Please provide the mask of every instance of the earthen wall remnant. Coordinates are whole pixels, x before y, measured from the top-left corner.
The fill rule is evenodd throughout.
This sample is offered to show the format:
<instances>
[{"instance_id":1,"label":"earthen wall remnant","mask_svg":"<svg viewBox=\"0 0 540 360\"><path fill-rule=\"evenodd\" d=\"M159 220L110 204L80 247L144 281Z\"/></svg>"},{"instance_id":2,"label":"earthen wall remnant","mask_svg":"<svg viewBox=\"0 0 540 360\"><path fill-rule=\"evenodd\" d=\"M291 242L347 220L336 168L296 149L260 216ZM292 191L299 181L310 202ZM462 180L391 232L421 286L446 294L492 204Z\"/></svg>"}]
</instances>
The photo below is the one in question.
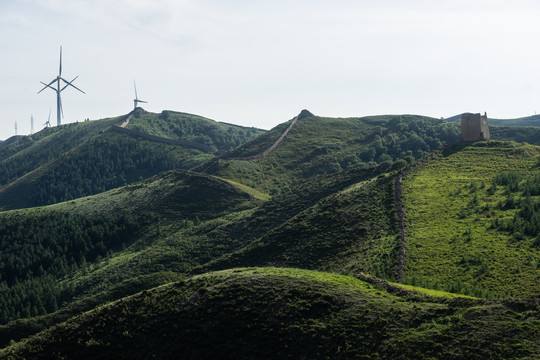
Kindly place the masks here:
<instances>
[{"instance_id":1,"label":"earthen wall remnant","mask_svg":"<svg viewBox=\"0 0 540 360\"><path fill-rule=\"evenodd\" d=\"M461 117L461 128L463 140L468 141L486 141L490 139L490 135L487 114L482 115L479 113L474 114L472 113L464 113Z\"/></svg>"}]
</instances>

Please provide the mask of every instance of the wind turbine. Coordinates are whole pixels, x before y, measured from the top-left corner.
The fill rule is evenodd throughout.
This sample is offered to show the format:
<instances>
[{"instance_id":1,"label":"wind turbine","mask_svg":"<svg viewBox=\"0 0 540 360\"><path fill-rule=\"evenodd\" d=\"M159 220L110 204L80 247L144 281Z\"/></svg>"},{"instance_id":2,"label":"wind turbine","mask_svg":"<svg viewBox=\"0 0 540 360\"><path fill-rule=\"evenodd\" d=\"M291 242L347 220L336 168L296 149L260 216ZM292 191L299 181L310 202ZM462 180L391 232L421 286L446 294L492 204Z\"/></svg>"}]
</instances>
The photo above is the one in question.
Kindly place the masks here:
<instances>
[{"instance_id":1,"label":"wind turbine","mask_svg":"<svg viewBox=\"0 0 540 360\"><path fill-rule=\"evenodd\" d=\"M44 124L44 127L51 127L50 120L51 110L53 109L50 109L50 110L47 122Z\"/></svg>"},{"instance_id":2,"label":"wind turbine","mask_svg":"<svg viewBox=\"0 0 540 360\"><path fill-rule=\"evenodd\" d=\"M57 93L57 125L60 126L61 124L61 117L63 117L63 111L61 99L61 92L70 86L85 94L86 93L72 84L79 76L75 77L72 81L68 81L61 77L62 71L62 47L60 47L60 58L59 75L47 85L43 82L40 83L46 86L38 92L39 95L44 89L49 88L53 90ZM56 88L50 85L56 82ZM65 85L61 83L64 81ZM50 127L50 123L48 121L49 125Z\"/></svg>"},{"instance_id":3,"label":"wind turbine","mask_svg":"<svg viewBox=\"0 0 540 360\"><path fill-rule=\"evenodd\" d=\"M135 110L138 106L138 103L147 103L146 101L140 100L138 98L136 87L135 80L134 83L135 95L134 104L134 108Z\"/></svg>"}]
</instances>

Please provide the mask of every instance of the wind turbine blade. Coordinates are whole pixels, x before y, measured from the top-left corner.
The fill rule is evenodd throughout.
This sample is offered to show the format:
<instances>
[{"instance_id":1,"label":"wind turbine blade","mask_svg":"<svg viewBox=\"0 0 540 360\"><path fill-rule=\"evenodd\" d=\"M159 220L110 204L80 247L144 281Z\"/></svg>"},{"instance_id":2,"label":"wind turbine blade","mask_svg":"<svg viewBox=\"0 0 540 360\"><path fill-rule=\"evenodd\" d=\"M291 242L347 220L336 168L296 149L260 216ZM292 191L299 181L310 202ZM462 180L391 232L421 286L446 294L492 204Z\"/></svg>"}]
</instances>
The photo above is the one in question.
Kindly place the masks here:
<instances>
[{"instance_id":1,"label":"wind turbine blade","mask_svg":"<svg viewBox=\"0 0 540 360\"><path fill-rule=\"evenodd\" d=\"M75 78L70 82L66 81L66 80L62 78L60 79L66 83L66 85L59 91L62 91L69 86L71 86L78 90L84 94L86 93L72 84L75 79L79 77L78 76Z\"/></svg>"},{"instance_id":2,"label":"wind turbine blade","mask_svg":"<svg viewBox=\"0 0 540 360\"><path fill-rule=\"evenodd\" d=\"M135 99L139 99L138 98L136 87L135 80L134 83L135 95Z\"/></svg>"},{"instance_id":3,"label":"wind turbine blade","mask_svg":"<svg viewBox=\"0 0 540 360\"><path fill-rule=\"evenodd\" d=\"M51 124L50 123L50 119L52 108L50 108L48 119L47 123Z\"/></svg>"},{"instance_id":4,"label":"wind turbine blade","mask_svg":"<svg viewBox=\"0 0 540 360\"><path fill-rule=\"evenodd\" d=\"M148 103L146 101L138 100L136 100L140 103Z\"/></svg>"},{"instance_id":5,"label":"wind turbine blade","mask_svg":"<svg viewBox=\"0 0 540 360\"><path fill-rule=\"evenodd\" d=\"M38 92L38 94L48 87L49 88L50 88L56 91L58 89L56 89L49 85L53 84L56 80L55 78L54 80L52 80L49 84L45 84L45 83L40 81L41 85L42 84L46 86Z\"/></svg>"},{"instance_id":6,"label":"wind turbine blade","mask_svg":"<svg viewBox=\"0 0 540 360\"><path fill-rule=\"evenodd\" d=\"M64 79L65 78L60 78L63 82L69 85L75 81L78 77L77 75L74 79L69 82Z\"/></svg>"},{"instance_id":7,"label":"wind turbine blade","mask_svg":"<svg viewBox=\"0 0 540 360\"><path fill-rule=\"evenodd\" d=\"M63 109L61 98L61 97L58 98L59 102L60 108L62 118L64 118Z\"/></svg>"},{"instance_id":8,"label":"wind turbine blade","mask_svg":"<svg viewBox=\"0 0 540 360\"><path fill-rule=\"evenodd\" d=\"M61 76L62 70L62 45L60 48L60 61L59 72L59 76Z\"/></svg>"}]
</instances>

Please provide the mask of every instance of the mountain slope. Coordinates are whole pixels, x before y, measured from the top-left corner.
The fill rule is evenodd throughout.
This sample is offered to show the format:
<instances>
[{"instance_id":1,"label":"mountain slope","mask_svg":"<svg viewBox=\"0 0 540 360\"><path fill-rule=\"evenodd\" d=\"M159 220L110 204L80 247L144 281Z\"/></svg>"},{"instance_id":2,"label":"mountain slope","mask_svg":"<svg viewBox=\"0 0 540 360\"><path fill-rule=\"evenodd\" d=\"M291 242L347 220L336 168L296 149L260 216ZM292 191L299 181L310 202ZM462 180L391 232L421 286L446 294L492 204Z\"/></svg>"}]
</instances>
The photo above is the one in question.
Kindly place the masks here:
<instances>
[{"instance_id":1,"label":"mountain slope","mask_svg":"<svg viewBox=\"0 0 540 360\"><path fill-rule=\"evenodd\" d=\"M197 167L197 171L205 172L242 183L271 194L275 194L295 181L320 174L335 173L355 167L392 162L407 156L420 157L436 149L443 144L458 142L460 136L459 129L453 124L437 119L411 115L384 116L360 118L329 118L314 116L305 111L279 145L265 157L248 161L234 159L241 157L247 157L259 154L270 147L289 126L290 122L282 124L267 133L208 163Z\"/></svg>"},{"instance_id":2,"label":"mountain slope","mask_svg":"<svg viewBox=\"0 0 540 360\"><path fill-rule=\"evenodd\" d=\"M450 148L437 157L409 173L403 181L403 196L407 227L407 248L406 269L407 281L428 286L433 286L452 291L464 291L464 288L475 289L478 295L489 293L500 296L505 295L533 297L540 297L540 241L536 239L540 230L540 180L540 147L506 142L491 141L471 144L464 144ZM510 175L515 184L510 188L505 179Z\"/></svg>"},{"instance_id":3,"label":"mountain slope","mask_svg":"<svg viewBox=\"0 0 540 360\"><path fill-rule=\"evenodd\" d=\"M184 113L166 110L159 114L156 114L138 110L134 114L126 128L135 130L152 135L170 139L189 141L206 145L211 147L216 151L224 151L229 150L242 144L254 137L266 131L252 127L250 128L219 122L195 115Z\"/></svg>"},{"instance_id":4,"label":"mountain slope","mask_svg":"<svg viewBox=\"0 0 540 360\"><path fill-rule=\"evenodd\" d=\"M363 272L395 281L397 272L399 243L394 211L394 177L384 175L377 178L374 169L365 170L363 174L358 170L349 172L356 174L355 183L327 196L289 218L243 248L215 260L197 270L197 272L245 266L267 266L294 267L348 274Z\"/></svg>"},{"instance_id":5,"label":"mountain slope","mask_svg":"<svg viewBox=\"0 0 540 360\"><path fill-rule=\"evenodd\" d=\"M486 304L472 302L425 300L412 296L399 296L352 277L290 269L256 268L211 273L152 289L107 305L81 315L0 352L0 359L16 358L113 359L179 358L192 359L218 358L225 359L249 359L318 358L349 359L374 357L399 359L458 358L476 359L485 358L533 358L540 355L538 305L524 303Z\"/></svg>"},{"instance_id":6,"label":"mountain slope","mask_svg":"<svg viewBox=\"0 0 540 360\"><path fill-rule=\"evenodd\" d=\"M136 134L131 132L111 131L119 128L115 127L128 119L137 126L139 118L150 120L158 119L158 115L145 112L140 108L126 116L63 126L54 128L47 128L33 136L23 137L18 141L0 149L0 209L10 209L43 205L64 201L83 196L94 194L133 182L173 168L187 169L207 161L215 156L213 146L214 142L225 148L230 148L239 142L259 134L260 130L230 125L226 125L192 115L188 119L171 116L158 122L161 129L168 127L186 134L177 134L176 138L161 138L140 132ZM198 145L187 140L207 141ZM197 133L199 137L193 138L193 133Z\"/></svg>"},{"instance_id":7,"label":"mountain slope","mask_svg":"<svg viewBox=\"0 0 540 360\"><path fill-rule=\"evenodd\" d=\"M493 140L513 141L521 143L525 142L531 144L536 145L540 145L540 127L510 127L494 126L490 126L490 133Z\"/></svg>"},{"instance_id":8,"label":"mountain slope","mask_svg":"<svg viewBox=\"0 0 540 360\"><path fill-rule=\"evenodd\" d=\"M115 117L105 119L80 123L73 123L50 128L45 128L37 133L30 136L21 136L17 137L17 141L6 141L0 148L0 186L3 186L32 171L45 164L51 160L59 157L65 152L81 144L88 139L92 138L113 125L119 125L122 121L123 117Z\"/></svg>"},{"instance_id":9,"label":"mountain slope","mask_svg":"<svg viewBox=\"0 0 540 360\"><path fill-rule=\"evenodd\" d=\"M132 257L168 231L190 228L194 223L217 218L229 213L254 206L252 196L221 180L198 174L174 171L157 176L146 181L91 197L40 208L0 212L0 314L2 322L22 317L41 315L55 310L64 302L69 302L75 297L104 290L111 285L132 277L162 270L157 259L157 269L153 269L151 263L137 264L133 262L119 271L115 264ZM100 275L110 266L116 270L106 278Z\"/></svg>"}]
</instances>

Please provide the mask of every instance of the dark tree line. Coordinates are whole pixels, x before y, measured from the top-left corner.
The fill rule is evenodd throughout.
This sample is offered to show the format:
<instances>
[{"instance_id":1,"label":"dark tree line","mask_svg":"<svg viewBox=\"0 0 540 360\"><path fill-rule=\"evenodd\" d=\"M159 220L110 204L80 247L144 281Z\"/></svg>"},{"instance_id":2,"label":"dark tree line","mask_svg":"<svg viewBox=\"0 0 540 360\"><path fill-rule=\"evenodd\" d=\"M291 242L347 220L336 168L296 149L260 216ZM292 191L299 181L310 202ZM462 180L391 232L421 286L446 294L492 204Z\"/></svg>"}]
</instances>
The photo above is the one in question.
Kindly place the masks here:
<instances>
[{"instance_id":1,"label":"dark tree line","mask_svg":"<svg viewBox=\"0 0 540 360\"><path fill-rule=\"evenodd\" d=\"M91 143L81 148L76 152L53 163L45 174L35 183L35 189L30 196L30 206L44 205L69 200L80 197L95 194L136 181L160 172L176 168L185 168L194 165L192 156L183 158L175 156L176 147L164 144L158 144L146 141L139 141L128 136L111 133L106 136L94 139Z\"/></svg>"},{"instance_id":2,"label":"dark tree line","mask_svg":"<svg viewBox=\"0 0 540 360\"><path fill-rule=\"evenodd\" d=\"M512 220L502 221L498 219L494 219L492 223L492 227L511 232L516 240L521 240L523 236L536 237L532 245L540 248L540 174L532 174L524 177L515 171L497 174L488 192L494 193L496 186L503 186L506 199L500 202L499 207L505 209L518 209Z\"/></svg>"},{"instance_id":3,"label":"dark tree line","mask_svg":"<svg viewBox=\"0 0 540 360\"><path fill-rule=\"evenodd\" d=\"M0 220L0 323L21 317L34 316L56 310L61 290L58 286L58 279L79 269L85 269L87 264L109 256L115 251L119 251L131 242L134 235L141 224L137 218L124 215L94 215L90 217L59 212L45 212L30 216L20 214L6 213Z\"/></svg>"},{"instance_id":4,"label":"dark tree line","mask_svg":"<svg viewBox=\"0 0 540 360\"><path fill-rule=\"evenodd\" d=\"M350 151L350 144L342 144L336 143L317 146L304 161L304 176L311 176L323 173L335 173L355 167L362 166L372 166L385 163L389 167L395 162L402 160L409 162L427 155L444 145L455 143L461 140L460 128L455 125L444 121L414 116L397 116L388 121L366 119L364 121L372 126L370 132L353 140L361 144L356 152Z\"/></svg>"}]
</instances>

